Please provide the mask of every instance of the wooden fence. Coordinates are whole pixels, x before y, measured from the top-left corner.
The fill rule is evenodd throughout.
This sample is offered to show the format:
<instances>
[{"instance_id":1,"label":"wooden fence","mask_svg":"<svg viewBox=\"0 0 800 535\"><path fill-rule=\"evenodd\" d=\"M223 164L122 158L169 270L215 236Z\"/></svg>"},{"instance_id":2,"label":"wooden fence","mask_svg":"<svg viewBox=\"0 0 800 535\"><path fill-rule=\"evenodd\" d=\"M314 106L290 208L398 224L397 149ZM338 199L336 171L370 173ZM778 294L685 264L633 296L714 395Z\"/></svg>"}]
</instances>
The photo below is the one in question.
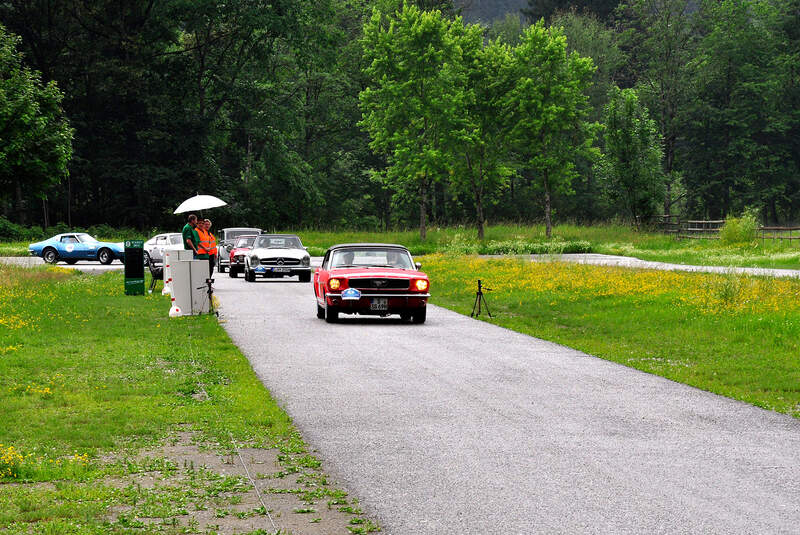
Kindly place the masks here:
<instances>
[{"instance_id":1,"label":"wooden fence","mask_svg":"<svg viewBox=\"0 0 800 535\"><path fill-rule=\"evenodd\" d=\"M719 239L720 230L724 224L725 220L687 220L681 221L678 216L657 216L653 222L662 232L673 235L678 239ZM787 240L790 244L797 240L800 246L800 226L785 227L775 226L758 226L757 231L757 239L779 241Z\"/></svg>"},{"instance_id":2,"label":"wooden fence","mask_svg":"<svg viewBox=\"0 0 800 535\"><path fill-rule=\"evenodd\" d=\"M792 240L800 240L800 227L765 227L763 226L758 229L760 239L765 240L769 239L782 241L787 239L791 245Z\"/></svg>"},{"instance_id":3,"label":"wooden fence","mask_svg":"<svg viewBox=\"0 0 800 535\"><path fill-rule=\"evenodd\" d=\"M678 234L678 238L697 239L719 239L719 232L725 222L724 220L688 220L680 223L680 230Z\"/></svg>"}]
</instances>

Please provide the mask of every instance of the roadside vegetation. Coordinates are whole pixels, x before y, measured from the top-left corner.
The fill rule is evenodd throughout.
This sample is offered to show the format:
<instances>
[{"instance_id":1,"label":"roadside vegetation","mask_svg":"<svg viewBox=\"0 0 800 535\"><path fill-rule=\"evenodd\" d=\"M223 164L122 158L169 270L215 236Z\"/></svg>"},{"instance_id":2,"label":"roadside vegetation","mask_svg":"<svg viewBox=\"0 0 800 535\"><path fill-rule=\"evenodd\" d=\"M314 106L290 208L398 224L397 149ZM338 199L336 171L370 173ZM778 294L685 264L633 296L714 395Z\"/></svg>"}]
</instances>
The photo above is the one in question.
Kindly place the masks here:
<instances>
[{"instance_id":1,"label":"roadside vegetation","mask_svg":"<svg viewBox=\"0 0 800 535\"><path fill-rule=\"evenodd\" d=\"M360 242L398 243L407 246L415 256L437 253L454 254L539 254L596 253L634 257L644 260L683 264L734 267L754 267L800 269L800 242L758 240L751 236L745 240L725 242L721 240L678 240L671 236L656 232L638 231L628 225L617 224L577 225L560 225L553 228L553 238L547 239L545 225L510 225L487 226L485 230L486 235L483 241L477 239L472 229L463 227L433 227L428 229L427 240L420 240L418 230L374 231L306 230L285 229L280 232L298 233L312 255L321 256L328 247L337 243ZM136 231L115 230L109 227L96 229L96 238L112 242L134 238L147 239L158 231L142 236ZM0 256L27 256L28 241L0 241Z\"/></svg>"},{"instance_id":2,"label":"roadside vegetation","mask_svg":"<svg viewBox=\"0 0 800 535\"><path fill-rule=\"evenodd\" d=\"M0 265L0 485L0 531L7 533L109 533L152 532L175 533L274 533L271 518L287 533L366 533L378 527L362 515L357 503L329 481L294 428L213 316L168 319L169 301L158 293L142 297L123 296L121 274L87 275L59 267L24 269ZM265 499L266 508L258 501L241 465L246 462Z\"/></svg>"},{"instance_id":3,"label":"roadside vegetation","mask_svg":"<svg viewBox=\"0 0 800 535\"><path fill-rule=\"evenodd\" d=\"M482 259L471 256L458 257L433 255L425 259L424 269L432 279L432 302L464 314L471 313L479 278L491 290L485 294L494 319L482 314L482 320L581 350L587 353L764 408L800 417L800 285L800 281L742 276L643 270L553 262L536 263L517 259Z\"/></svg>"}]
</instances>

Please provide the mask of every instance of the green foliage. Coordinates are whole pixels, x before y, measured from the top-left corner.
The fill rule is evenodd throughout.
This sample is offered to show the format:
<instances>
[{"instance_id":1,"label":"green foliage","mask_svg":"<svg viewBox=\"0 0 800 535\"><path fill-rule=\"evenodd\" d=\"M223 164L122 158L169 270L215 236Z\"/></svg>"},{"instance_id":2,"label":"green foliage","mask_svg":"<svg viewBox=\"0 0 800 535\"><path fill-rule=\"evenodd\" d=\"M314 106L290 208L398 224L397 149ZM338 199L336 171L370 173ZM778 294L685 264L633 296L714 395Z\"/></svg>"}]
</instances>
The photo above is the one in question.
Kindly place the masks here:
<instances>
[{"instance_id":1,"label":"green foliage","mask_svg":"<svg viewBox=\"0 0 800 535\"><path fill-rule=\"evenodd\" d=\"M519 44L524 30L527 25L519 13L507 13L504 18L494 20L486 29L486 35L489 41L498 41L513 47Z\"/></svg>"},{"instance_id":2,"label":"green foliage","mask_svg":"<svg viewBox=\"0 0 800 535\"><path fill-rule=\"evenodd\" d=\"M44 136L46 158L4 159L6 178L0 177L0 213L15 223L47 225L56 220L78 227L102 223L147 229L180 227L172 209L196 191L220 195L229 205L214 212L215 226L386 228L415 224L450 225L474 219L479 228L487 221L563 220L598 221L624 212L602 196L586 143L586 126L602 118L610 87L636 88L641 103L649 109L662 139L663 210L693 218L721 218L755 205L765 221L795 224L800 214L800 27L795 0L625 0L611 25L608 15L617 2L532 2L552 34L566 37L566 54L592 58L595 69L580 91L588 98L572 132L553 131L566 141L553 152L566 155L558 177L527 165L526 142L503 135L518 125L517 133L550 131L515 122L514 109L494 99L511 91L503 84L527 77L536 80L529 98L549 84L556 88L564 71L543 54L510 75L487 57L508 44L515 62L530 43L528 24L513 12L484 30L489 39L476 45L474 28L463 25L451 0L381 0L377 2L231 0L221 10L215 1L164 0L155 3L96 0L77 4L12 1L0 3L0 21L17 36L1 47L18 67L1 85L10 91L26 78L42 96L39 112L50 122L24 125L29 113L12 125L22 141L39 127L55 131L68 120L74 131L74 152L66 182L60 160L57 138ZM553 100L524 110L533 122L546 122L548 113L567 107ZM7 170L16 164L25 165L24 174ZM363 89L376 100L358 99ZM552 159L539 147L530 152ZM385 109L372 118L368 109ZM494 124L479 119L494 114Z\"/></svg>"},{"instance_id":3,"label":"green foliage","mask_svg":"<svg viewBox=\"0 0 800 535\"><path fill-rule=\"evenodd\" d=\"M780 218L780 209L797 190L792 185L799 169L796 156L798 121L797 104L800 93L796 79L798 62L796 34L793 41L787 33L789 20L797 21L796 7L790 8L788 3L759 0L703 1L697 30L701 36L697 54L689 66L694 73L692 101L687 122L685 150L685 177L687 188L693 195L692 203L703 207L712 218L720 218L749 206L768 207L772 219ZM701 151L687 150L694 146L704 147Z\"/></svg>"},{"instance_id":4,"label":"green foliage","mask_svg":"<svg viewBox=\"0 0 800 535\"><path fill-rule=\"evenodd\" d=\"M758 222L756 211L752 210L747 210L739 217L728 216L725 220L725 222L719 233L720 241L723 245L728 245L752 243L757 238Z\"/></svg>"},{"instance_id":5,"label":"green foliage","mask_svg":"<svg viewBox=\"0 0 800 535\"><path fill-rule=\"evenodd\" d=\"M19 38L0 26L0 202L16 193L19 202L23 194L40 198L50 186L59 182L67 173L67 165L72 155L72 130L61 109L62 95L55 82L42 83L40 73L24 65L22 55L18 50Z\"/></svg>"},{"instance_id":6,"label":"green foliage","mask_svg":"<svg viewBox=\"0 0 800 535\"><path fill-rule=\"evenodd\" d=\"M642 105L635 90L614 88L610 93L605 119L605 153L597 165L598 174L605 182L606 193L614 202L618 202L632 219L638 221L655 213L663 198L663 183L661 169L661 151L660 140L654 121L650 119L647 108Z\"/></svg>"},{"instance_id":7,"label":"green foliage","mask_svg":"<svg viewBox=\"0 0 800 535\"><path fill-rule=\"evenodd\" d=\"M548 238L551 232L551 191L569 192L571 183L576 175L575 163L578 156L592 156L591 146L598 126L585 120L588 114L588 99L586 92L595 69L592 60L581 56L577 52L567 53L566 39L559 28L546 28L541 21L526 29L522 41L512 52L514 60L510 74L513 86L506 96L504 105L510 125L510 138L525 177L544 191L545 216Z\"/></svg>"},{"instance_id":8,"label":"green foliage","mask_svg":"<svg viewBox=\"0 0 800 535\"><path fill-rule=\"evenodd\" d=\"M595 15L601 18L608 18L617 6L618 0L597 0L593 1L583 0L528 0L528 7L521 10L528 20L534 23L543 18L549 20L552 16L570 9L579 9Z\"/></svg>"},{"instance_id":9,"label":"green foliage","mask_svg":"<svg viewBox=\"0 0 800 535\"><path fill-rule=\"evenodd\" d=\"M365 25L362 42L366 73L371 83L359 94L364 116L361 124L371 137L370 147L388 157L389 165L386 175L390 183L400 194L418 199L420 206L420 236L425 239L428 196L432 184L446 177L453 158L452 146L459 123L458 110L464 106L467 95L463 93L465 73L461 46L463 39L475 39L475 31L466 31L460 19L449 21L439 11L425 12L410 4L404 4L401 10L388 17L375 9L371 18Z\"/></svg>"}]
</instances>

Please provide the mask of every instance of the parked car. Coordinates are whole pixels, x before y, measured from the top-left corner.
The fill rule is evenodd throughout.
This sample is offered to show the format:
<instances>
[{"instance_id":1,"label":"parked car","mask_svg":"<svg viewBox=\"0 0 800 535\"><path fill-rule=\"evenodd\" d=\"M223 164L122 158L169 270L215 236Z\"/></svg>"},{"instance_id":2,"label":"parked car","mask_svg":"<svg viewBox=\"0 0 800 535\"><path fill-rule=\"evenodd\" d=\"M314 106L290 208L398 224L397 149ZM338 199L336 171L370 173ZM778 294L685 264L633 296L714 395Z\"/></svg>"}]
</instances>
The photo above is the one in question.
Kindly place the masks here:
<instances>
[{"instance_id":1,"label":"parked car","mask_svg":"<svg viewBox=\"0 0 800 535\"><path fill-rule=\"evenodd\" d=\"M342 244L331 247L324 256L321 267L315 271L313 284L317 305L317 317L330 323L337 321L339 313L385 316L398 313L403 320L420 324L425 322L430 286L428 275L420 271L422 265L415 263L408 249L400 245L386 244Z\"/></svg>"},{"instance_id":2,"label":"parked car","mask_svg":"<svg viewBox=\"0 0 800 535\"><path fill-rule=\"evenodd\" d=\"M236 278L239 273L243 273L244 269L245 257L248 252L252 250L254 242L258 235L244 235L239 237L230 252L229 259L229 276L232 278Z\"/></svg>"},{"instance_id":3,"label":"parked car","mask_svg":"<svg viewBox=\"0 0 800 535\"><path fill-rule=\"evenodd\" d=\"M159 234L146 241L143 246L144 252L144 263L148 264L150 258L156 263L163 263L165 250L179 250L184 249L184 247L181 233L168 233L166 234Z\"/></svg>"},{"instance_id":4,"label":"parked car","mask_svg":"<svg viewBox=\"0 0 800 535\"><path fill-rule=\"evenodd\" d=\"M230 256L230 252L235 244L238 237L245 235L258 235L262 232L260 228L236 227L220 229L215 235L217 239L218 252L217 257L217 272L224 273L229 266Z\"/></svg>"},{"instance_id":5,"label":"parked car","mask_svg":"<svg viewBox=\"0 0 800 535\"><path fill-rule=\"evenodd\" d=\"M244 277L247 282L254 282L258 275L268 278L298 275L300 282L309 282L311 278L310 256L298 236L289 234L262 234L256 238L253 248L245 258Z\"/></svg>"},{"instance_id":6,"label":"parked car","mask_svg":"<svg viewBox=\"0 0 800 535\"><path fill-rule=\"evenodd\" d=\"M124 247L122 242L117 243L101 242L86 233L62 233L40 242L30 244L28 249L31 255L42 257L46 263L54 264L62 260L69 264L74 264L80 260L89 260L98 261L103 264L109 264L116 259L124 262Z\"/></svg>"}]
</instances>

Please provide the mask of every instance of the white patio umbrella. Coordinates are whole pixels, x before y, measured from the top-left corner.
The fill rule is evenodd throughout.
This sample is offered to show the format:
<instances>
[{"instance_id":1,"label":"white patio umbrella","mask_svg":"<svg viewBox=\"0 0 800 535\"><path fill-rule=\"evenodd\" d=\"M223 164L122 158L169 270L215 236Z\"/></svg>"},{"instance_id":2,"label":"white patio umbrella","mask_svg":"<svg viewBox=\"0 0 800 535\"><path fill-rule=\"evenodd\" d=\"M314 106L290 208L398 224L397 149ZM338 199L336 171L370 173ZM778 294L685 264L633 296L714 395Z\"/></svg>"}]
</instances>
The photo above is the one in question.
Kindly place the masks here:
<instances>
[{"instance_id":1,"label":"white patio umbrella","mask_svg":"<svg viewBox=\"0 0 800 535\"><path fill-rule=\"evenodd\" d=\"M208 195L197 195L186 200L178 206L174 213L175 214L190 212L219 207L227 205L226 202L214 196Z\"/></svg>"}]
</instances>

